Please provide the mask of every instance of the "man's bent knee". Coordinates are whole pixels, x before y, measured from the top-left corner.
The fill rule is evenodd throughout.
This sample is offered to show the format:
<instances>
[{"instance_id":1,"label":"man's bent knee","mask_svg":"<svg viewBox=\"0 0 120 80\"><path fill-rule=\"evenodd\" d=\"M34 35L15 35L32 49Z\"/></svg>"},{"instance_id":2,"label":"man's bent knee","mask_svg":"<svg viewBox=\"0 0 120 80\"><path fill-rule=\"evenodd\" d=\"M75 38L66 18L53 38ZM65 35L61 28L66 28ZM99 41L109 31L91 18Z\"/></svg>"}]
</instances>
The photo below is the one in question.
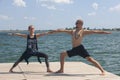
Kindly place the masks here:
<instances>
[{"instance_id":1,"label":"man's bent knee","mask_svg":"<svg viewBox=\"0 0 120 80\"><path fill-rule=\"evenodd\" d=\"M91 57L87 57L85 58L89 61L93 61L95 60Z\"/></svg>"},{"instance_id":2,"label":"man's bent knee","mask_svg":"<svg viewBox=\"0 0 120 80\"><path fill-rule=\"evenodd\" d=\"M62 57L66 57L67 56L67 52L62 52L61 55Z\"/></svg>"}]
</instances>

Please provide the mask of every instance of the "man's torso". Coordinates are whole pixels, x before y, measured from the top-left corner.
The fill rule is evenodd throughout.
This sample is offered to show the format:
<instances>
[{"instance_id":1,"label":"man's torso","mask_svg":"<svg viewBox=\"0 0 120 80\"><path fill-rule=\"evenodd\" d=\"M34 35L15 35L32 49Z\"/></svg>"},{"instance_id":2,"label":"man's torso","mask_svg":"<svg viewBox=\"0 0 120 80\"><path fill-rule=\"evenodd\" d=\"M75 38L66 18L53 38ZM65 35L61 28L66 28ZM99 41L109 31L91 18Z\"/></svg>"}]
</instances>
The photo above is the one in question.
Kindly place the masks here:
<instances>
[{"instance_id":1,"label":"man's torso","mask_svg":"<svg viewBox=\"0 0 120 80\"><path fill-rule=\"evenodd\" d=\"M81 45L83 37L83 32L84 30L83 29L78 31L74 30L73 29L72 36L72 45L73 47L77 47L77 46Z\"/></svg>"}]
</instances>

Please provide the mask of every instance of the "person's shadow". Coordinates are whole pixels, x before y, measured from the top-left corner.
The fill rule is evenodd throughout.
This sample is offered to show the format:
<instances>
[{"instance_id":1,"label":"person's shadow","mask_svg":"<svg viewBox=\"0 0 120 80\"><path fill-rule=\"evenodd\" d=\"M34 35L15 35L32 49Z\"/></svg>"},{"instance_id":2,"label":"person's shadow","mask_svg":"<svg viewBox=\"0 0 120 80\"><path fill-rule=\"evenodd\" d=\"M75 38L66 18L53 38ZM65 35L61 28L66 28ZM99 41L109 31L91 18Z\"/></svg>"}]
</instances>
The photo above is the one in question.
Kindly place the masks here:
<instances>
[{"instance_id":1,"label":"person's shadow","mask_svg":"<svg viewBox=\"0 0 120 80\"><path fill-rule=\"evenodd\" d=\"M0 74L20 74L33 75L42 75L46 73L44 72L39 72L27 71L21 72L15 71L13 72L0 72Z\"/></svg>"},{"instance_id":2,"label":"person's shadow","mask_svg":"<svg viewBox=\"0 0 120 80\"><path fill-rule=\"evenodd\" d=\"M31 75L37 75L50 76L65 76L74 77L72 76L79 77L84 77L88 76L101 75L99 74L74 74L68 73L70 74L62 73L54 73L56 72L52 73L47 73L46 75L46 72L37 72L29 71L26 71L22 72L11 72L13 73L9 72L0 72L0 74L18 74Z\"/></svg>"},{"instance_id":3,"label":"person's shadow","mask_svg":"<svg viewBox=\"0 0 120 80\"><path fill-rule=\"evenodd\" d=\"M99 74L72 74L60 73L51 73L49 74L44 75L47 76L66 76L73 77L74 76L79 77L83 77L96 75L101 75Z\"/></svg>"}]
</instances>

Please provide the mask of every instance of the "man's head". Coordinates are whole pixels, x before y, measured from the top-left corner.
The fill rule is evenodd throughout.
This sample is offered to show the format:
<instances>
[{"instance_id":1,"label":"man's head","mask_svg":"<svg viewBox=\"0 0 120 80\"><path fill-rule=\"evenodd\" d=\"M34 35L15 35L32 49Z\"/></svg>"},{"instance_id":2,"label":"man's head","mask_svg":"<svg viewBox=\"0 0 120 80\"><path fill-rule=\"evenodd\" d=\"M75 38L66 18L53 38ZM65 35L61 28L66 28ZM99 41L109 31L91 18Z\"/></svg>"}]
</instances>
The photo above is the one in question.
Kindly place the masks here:
<instances>
[{"instance_id":1,"label":"man's head","mask_svg":"<svg viewBox=\"0 0 120 80\"><path fill-rule=\"evenodd\" d=\"M78 19L75 24L76 24L76 28L82 28L83 24L83 21L80 19Z\"/></svg>"},{"instance_id":2,"label":"man's head","mask_svg":"<svg viewBox=\"0 0 120 80\"><path fill-rule=\"evenodd\" d=\"M28 31L33 32L34 32L34 26L33 25L29 25L28 27Z\"/></svg>"}]
</instances>

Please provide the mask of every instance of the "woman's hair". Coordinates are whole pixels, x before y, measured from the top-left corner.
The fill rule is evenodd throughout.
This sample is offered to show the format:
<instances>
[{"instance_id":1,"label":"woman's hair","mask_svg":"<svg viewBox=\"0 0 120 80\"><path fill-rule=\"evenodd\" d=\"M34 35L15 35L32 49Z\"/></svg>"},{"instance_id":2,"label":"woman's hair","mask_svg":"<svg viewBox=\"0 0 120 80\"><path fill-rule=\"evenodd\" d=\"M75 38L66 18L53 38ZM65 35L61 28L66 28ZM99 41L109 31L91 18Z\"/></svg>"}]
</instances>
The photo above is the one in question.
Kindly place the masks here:
<instances>
[{"instance_id":1,"label":"woman's hair","mask_svg":"<svg viewBox=\"0 0 120 80\"><path fill-rule=\"evenodd\" d=\"M33 25L29 25L28 28L29 31L32 26L33 28Z\"/></svg>"}]
</instances>

